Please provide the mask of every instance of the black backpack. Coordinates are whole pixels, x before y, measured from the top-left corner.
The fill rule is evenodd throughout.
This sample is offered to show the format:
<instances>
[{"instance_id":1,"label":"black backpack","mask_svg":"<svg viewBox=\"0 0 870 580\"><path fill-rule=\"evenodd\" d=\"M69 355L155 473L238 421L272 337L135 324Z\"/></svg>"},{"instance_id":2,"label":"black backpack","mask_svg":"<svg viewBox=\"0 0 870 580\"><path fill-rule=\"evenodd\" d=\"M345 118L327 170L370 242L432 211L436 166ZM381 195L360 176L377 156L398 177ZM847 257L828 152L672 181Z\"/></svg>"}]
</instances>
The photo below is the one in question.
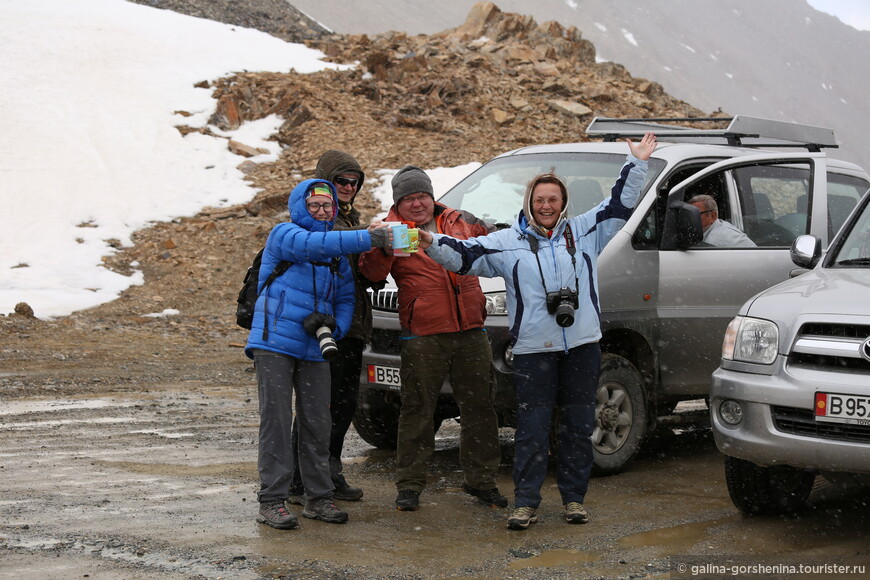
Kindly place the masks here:
<instances>
[{"instance_id":1,"label":"black backpack","mask_svg":"<svg viewBox=\"0 0 870 580\"><path fill-rule=\"evenodd\" d=\"M257 287L264 248L259 251L247 271L244 278L243 285L237 298L236 321L239 326L246 329L251 329L254 315L255 306L258 296ZM276 279L285 272L292 262L280 261L276 266L263 285L263 291Z\"/></svg>"}]
</instances>

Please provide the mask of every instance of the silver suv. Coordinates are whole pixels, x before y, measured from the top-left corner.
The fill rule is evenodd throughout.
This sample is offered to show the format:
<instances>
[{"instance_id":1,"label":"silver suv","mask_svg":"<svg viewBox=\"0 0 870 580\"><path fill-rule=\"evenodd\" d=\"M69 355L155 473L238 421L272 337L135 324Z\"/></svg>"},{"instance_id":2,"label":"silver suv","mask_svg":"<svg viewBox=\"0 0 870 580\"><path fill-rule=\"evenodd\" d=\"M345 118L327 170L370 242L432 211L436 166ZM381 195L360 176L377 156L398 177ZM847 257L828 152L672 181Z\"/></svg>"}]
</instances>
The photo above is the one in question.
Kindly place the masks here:
<instances>
[{"instance_id":1,"label":"silver suv","mask_svg":"<svg viewBox=\"0 0 870 580\"><path fill-rule=\"evenodd\" d=\"M815 269L766 290L748 301L728 327L723 345L721 367L712 374L711 409L714 438L725 459L726 482L734 504L746 514L790 512L801 507L809 495L817 473L824 473L828 479L844 478L844 474L862 474L870 481L870 272L870 190L820 261L822 244L814 235L797 237L792 248L792 259L799 267Z\"/></svg>"},{"instance_id":2,"label":"silver suv","mask_svg":"<svg viewBox=\"0 0 870 580\"><path fill-rule=\"evenodd\" d=\"M656 132L659 144L649 163L648 177L633 215L599 257L603 362L599 384L596 430L593 434L596 470L601 473L620 471L638 451L646 434L662 421L668 420L679 402L708 397L711 373L718 367L722 334L742 303L754 294L790 276L789 246L799 234L813 234L826 245L870 183L867 173L858 166L828 158L820 149L836 146L833 130L738 116L730 119L702 120L704 125L725 128L695 129L646 120L594 119L586 133L605 142L542 145L513 150L489 161L442 196L438 201L498 224L511 224L519 212L526 183L536 174L552 171L561 176L569 187L571 215L587 211L608 195L628 151L624 138L639 139L648 129ZM398 320L395 286L371 295L375 309L372 345L365 351L359 409L353 425L365 441L382 448L395 447L400 399ZM515 399L511 370L512 361L502 279L479 279L488 300L487 328L493 348L493 399L502 426L514 426ZM757 247L715 247L703 245L699 210L684 201L699 193L712 195L718 204L719 218L746 232ZM436 422L458 416L458 410L446 381L436 411Z\"/></svg>"}]
</instances>

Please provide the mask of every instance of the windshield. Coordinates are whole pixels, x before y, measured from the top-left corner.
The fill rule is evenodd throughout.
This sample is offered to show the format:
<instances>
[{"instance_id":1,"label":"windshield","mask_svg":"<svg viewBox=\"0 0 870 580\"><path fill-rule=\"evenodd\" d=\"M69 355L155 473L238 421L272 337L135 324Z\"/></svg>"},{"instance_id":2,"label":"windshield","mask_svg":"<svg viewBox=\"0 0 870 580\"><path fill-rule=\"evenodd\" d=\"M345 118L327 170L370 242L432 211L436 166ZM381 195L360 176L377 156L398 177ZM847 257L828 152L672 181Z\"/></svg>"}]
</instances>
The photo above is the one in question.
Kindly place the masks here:
<instances>
[{"instance_id":1,"label":"windshield","mask_svg":"<svg viewBox=\"0 0 870 580\"><path fill-rule=\"evenodd\" d=\"M851 228L844 232L845 236L836 251L836 255L831 265L835 267L870 267L870 190L868 192L856 218L851 224Z\"/></svg>"},{"instance_id":2,"label":"windshield","mask_svg":"<svg viewBox=\"0 0 870 580\"><path fill-rule=\"evenodd\" d=\"M479 218L492 223L509 224L514 222L520 209L527 183L537 174L553 172L565 182L569 192L568 216L580 214L594 207L608 195L625 160L625 154L579 153L542 153L516 155L494 159L477 170L447 192L439 201L449 207L467 211ZM645 187L664 168L664 161L652 158L649 162L649 171Z\"/></svg>"}]
</instances>

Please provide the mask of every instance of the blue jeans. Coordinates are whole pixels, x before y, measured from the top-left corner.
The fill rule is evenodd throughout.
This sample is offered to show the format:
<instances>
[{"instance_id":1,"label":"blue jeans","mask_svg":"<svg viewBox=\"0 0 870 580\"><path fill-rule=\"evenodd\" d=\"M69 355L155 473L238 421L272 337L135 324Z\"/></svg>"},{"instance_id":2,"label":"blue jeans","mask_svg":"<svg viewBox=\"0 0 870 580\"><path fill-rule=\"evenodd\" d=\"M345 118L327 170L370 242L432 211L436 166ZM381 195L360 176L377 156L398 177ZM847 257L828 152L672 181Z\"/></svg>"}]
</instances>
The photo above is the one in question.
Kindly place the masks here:
<instances>
[{"instance_id":1,"label":"blue jeans","mask_svg":"<svg viewBox=\"0 0 870 580\"><path fill-rule=\"evenodd\" d=\"M593 460L592 436L595 420L596 392L601 360L600 346L597 342L579 346L567 351L516 355L514 361L514 379L518 403L513 472L516 508L526 506L537 508L541 501L541 490L548 468L550 428L554 409L559 411L557 470L557 483L563 504L570 502L583 502L588 488Z\"/></svg>"}]
</instances>

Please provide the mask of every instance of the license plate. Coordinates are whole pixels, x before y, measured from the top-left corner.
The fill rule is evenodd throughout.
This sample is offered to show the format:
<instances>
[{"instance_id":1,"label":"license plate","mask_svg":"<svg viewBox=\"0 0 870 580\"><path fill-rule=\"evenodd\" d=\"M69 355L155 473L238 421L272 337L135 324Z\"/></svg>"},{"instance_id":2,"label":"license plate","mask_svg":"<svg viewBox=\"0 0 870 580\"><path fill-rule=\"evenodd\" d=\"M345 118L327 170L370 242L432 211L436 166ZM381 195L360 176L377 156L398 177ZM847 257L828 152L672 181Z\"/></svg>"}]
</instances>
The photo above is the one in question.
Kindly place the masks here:
<instances>
[{"instance_id":1,"label":"license plate","mask_svg":"<svg viewBox=\"0 0 870 580\"><path fill-rule=\"evenodd\" d=\"M818 392L815 397L814 413L816 421L824 421L863 425L870 425L870 397L863 396Z\"/></svg>"},{"instance_id":2,"label":"license plate","mask_svg":"<svg viewBox=\"0 0 870 580\"><path fill-rule=\"evenodd\" d=\"M399 368L369 364L367 368L368 382L371 383L386 385L397 389L401 387Z\"/></svg>"}]
</instances>

